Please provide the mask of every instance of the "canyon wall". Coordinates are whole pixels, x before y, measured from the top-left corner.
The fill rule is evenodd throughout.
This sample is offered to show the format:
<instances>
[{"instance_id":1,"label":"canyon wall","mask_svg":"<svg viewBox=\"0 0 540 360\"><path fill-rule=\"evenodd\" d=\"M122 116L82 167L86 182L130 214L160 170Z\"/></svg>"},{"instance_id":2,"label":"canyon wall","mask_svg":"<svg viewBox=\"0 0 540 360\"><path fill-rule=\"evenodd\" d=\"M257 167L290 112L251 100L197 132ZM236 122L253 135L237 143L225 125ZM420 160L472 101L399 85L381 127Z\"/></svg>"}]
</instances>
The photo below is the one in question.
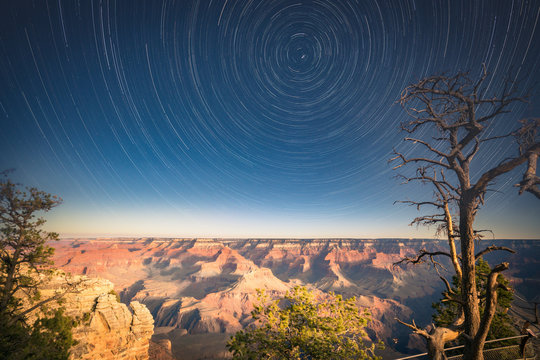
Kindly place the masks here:
<instances>
[{"instance_id":1,"label":"canyon wall","mask_svg":"<svg viewBox=\"0 0 540 360\"><path fill-rule=\"evenodd\" d=\"M155 319L154 341L170 341L173 353L179 358L186 359L227 357L224 343L230 335L250 323L252 306L256 298L256 289L263 288L272 296L281 296L294 285L304 285L318 291L332 291L357 298L359 306L370 308L373 319L368 326L368 333L373 341L382 339L391 347L403 352L423 347L423 343L395 321L395 316L407 321L413 318L421 325L430 323L431 303L440 299L442 283L429 266L392 265L406 256L413 256L419 249L438 250L445 248L445 241L384 239L372 240L338 239L93 239L63 240L54 244L56 250L55 261L57 266L73 273L104 277L114 282L123 302L136 301L146 305ZM521 273L517 264L526 264L529 270L537 269L539 248L526 242L515 242L510 245L524 249L510 259L511 264L516 264L508 274L516 276L514 283L528 289L537 276Z\"/></svg>"}]
</instances>

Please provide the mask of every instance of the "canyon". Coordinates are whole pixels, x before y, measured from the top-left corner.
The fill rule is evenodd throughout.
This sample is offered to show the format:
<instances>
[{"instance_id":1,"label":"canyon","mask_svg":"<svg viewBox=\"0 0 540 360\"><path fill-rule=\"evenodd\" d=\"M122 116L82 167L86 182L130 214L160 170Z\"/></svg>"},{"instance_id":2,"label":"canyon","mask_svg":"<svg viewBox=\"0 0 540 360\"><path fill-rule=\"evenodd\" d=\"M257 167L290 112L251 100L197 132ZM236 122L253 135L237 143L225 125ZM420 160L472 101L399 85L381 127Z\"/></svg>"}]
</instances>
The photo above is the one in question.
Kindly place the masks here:
<instances>
[{"instance_id":1,"label":"canyon","mask_svg":"<svg viewBox=\"0 0 540 360\"><path fill-rule=\"evenodd\" d=\"M224 345L230 335L252 322L250 313L256 298L256 289L264 289L273 297L280 297L294 285L304 285L316 291L332 291L347 296L356 296L359 306L369 309L372 315L367 331L371 341L382 340L388 345L383 357L394 358L400 353L421 352L424 342L398 323L395 317L408 321L414 318L419 325L429 324L432 311L431 303L439 300L443 285L438 276L428 264L394 266L403 257L415 255L420 248L430 251L446 249L445 241L424 239L204 239L122 238L118 239L64 239L52 244L55 248L55 266L72 274L103 278L112 282L123 303L137 302L146 306L154 318L153 345L155 354L157 344L162 344L178 359L217 359L229 357ZM485 258L491 263L508 261L513 265L506 274L521 296L530 299L540 296L540 242L523 240L495 240L497 244L517 249L517 254L502 253L490 254ZM485 246L492 244L485 240ZM442 270L443 275L450 276Z\"/></svg>"}]
</instances>

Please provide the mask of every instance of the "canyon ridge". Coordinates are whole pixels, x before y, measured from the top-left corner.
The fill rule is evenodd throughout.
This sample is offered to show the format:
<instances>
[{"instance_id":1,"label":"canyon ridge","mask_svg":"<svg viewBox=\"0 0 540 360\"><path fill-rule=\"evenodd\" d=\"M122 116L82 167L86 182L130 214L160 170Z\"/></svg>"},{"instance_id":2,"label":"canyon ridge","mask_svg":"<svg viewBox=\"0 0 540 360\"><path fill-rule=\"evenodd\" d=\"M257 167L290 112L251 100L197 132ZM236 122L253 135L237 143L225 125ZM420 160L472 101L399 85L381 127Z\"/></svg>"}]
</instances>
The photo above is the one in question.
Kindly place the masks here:
<instances>
[{"instance_id":1,"label":"canyon ridge","mask_svg":"<svg viewBox=\"0 0 540 360\"><path fill-rule=\"evenodd\" d=\"M387 346L384 356L392 359L400 353L422 352L424 342L395 321L396 317L406 321L414 318L420 325L431 323L431 304L439 300L443 286L438 276L429 265L392 265L404 257L415 255L419 249L433 250L445 249L446 244L443 240L395 239L362 240L358 239L202 239L122 238L118 239L65 239L51 244L56 250L54 258L56 267L73 274L104 278L112 282L123 303L138 302L147 306L154 318L154 343L170 343L177 359L217 359L229 357L224 345L230 335L243 328L251 322L251 312L257 289L264 289L272 296L281 296L294 285L303 285L318 291L331 291L348 296L356 296L359 305L370 310L372 318L367 330L371 341L383 340ZM516 249L516 254L491 254L485 257L491 263L510 261L510 270L505 273L521 298L538 300L540 296L540 242L528 240L484 240L482 246L494 243Z\"/></svg>"}]
</instances>

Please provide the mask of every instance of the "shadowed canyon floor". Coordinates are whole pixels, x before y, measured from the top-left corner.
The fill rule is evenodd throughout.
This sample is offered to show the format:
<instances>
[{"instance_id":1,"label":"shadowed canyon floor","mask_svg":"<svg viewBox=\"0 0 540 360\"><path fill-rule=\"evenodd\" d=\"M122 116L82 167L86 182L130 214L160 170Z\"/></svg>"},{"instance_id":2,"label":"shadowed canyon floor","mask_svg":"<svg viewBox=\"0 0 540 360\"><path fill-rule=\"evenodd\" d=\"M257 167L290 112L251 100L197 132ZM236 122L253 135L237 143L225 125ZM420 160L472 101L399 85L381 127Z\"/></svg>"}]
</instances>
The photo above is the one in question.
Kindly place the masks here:
<instances>
[{"instance_id":1,"label":"shadowed canyon floor","mask_svg":"<svg viewBox=\"0 0 540 360\"><path fill-rule=\"evenodd\" d=\"M408 266L393 266L393 263L424 248L430 250L446 248L444 241L382 239L374 240L340 239L150 239L87 239L65 240L55 243L55 262L57 266L72 273L103 277L113 282L123 302L139 301L148 307L155 319L155 340L169 339L172 344L172 351L180 359L222 358L227 356L224 344L230 335L248 324L257 289L262 288L272 295L279 296L295 285L301 284L324 291L329 291L357 297L359 305L370 308L373 320L367 328L371 340L383 339L389 348L402 352L418 351L423 348L422 340L413 336L395 321L395 316L408 321L414 316L418 324L428 324L432 310L430 304L440 298L442 283L428 265ZM517 249L517 254L488 255L487 260L493 263L504 259L512 264L508 274L520 293L531 299L540 295L540 241L507 240L503 244Z\"/></svg>"}]
</instances>

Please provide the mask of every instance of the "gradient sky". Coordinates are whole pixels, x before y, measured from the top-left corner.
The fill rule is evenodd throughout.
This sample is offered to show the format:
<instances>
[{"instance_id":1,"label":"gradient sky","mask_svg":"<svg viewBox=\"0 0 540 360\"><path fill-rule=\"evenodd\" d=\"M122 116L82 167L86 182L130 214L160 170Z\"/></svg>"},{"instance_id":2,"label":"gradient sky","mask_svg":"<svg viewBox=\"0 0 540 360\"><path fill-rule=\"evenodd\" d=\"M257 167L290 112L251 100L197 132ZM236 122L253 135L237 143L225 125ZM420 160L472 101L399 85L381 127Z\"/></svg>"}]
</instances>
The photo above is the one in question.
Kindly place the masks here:
<instances>
[{"instance_id":1,"label":"gradient sky","mask_svg":"<svg viewBox=\"0 0 540 360\"><path fill-rule=\"evenodd\" d=\"M408 227L417 210L403 205L393 205L394 200L429 198L432 190L400 185L387 161L394 146L403 147L398 126L407 116L395 102L404 86L428 75L468 70L477 75L484 61L491 73L488 90L498 90L507 72L521 79L523 90L540 80L540 1L412 1L179 0L67 1L2 0L0 4L0 169L15 168L13 179L61 196L65 202L47 215L47 228L68 236L292 237L433 237L434 229ZM517 172L498 181L478 219L478 227L493 229L496 238L540 238L540 203L530 194L519 196L512 186L521 176ZM517 104L501 123L501 129L511 128L521 117L540 116L540 92L537 85L528 104ZM516 152L512 144L502 143L485 149L481 166Z\"/></svg>"}]
</instances>

